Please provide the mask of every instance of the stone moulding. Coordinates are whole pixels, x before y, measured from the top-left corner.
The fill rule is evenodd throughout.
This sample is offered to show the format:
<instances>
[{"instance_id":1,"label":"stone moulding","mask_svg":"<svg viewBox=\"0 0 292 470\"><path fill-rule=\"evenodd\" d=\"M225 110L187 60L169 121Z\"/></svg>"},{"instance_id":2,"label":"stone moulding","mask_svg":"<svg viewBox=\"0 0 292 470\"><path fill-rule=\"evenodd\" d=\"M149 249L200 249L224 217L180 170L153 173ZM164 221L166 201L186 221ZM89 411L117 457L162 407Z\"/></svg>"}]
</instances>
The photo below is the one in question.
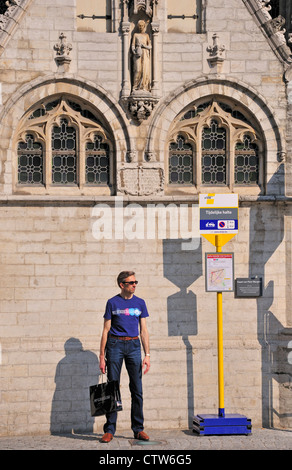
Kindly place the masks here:
<instances>
[{"instance_id":1,"label":"stone moulding","mask_svg":"<svg viewBox=\"0 0 292 470\"><path fill-rule=\"evenodd\" d=\"M23 15L26 11L32 0L7 0L6 4L7 8L4 14L0 14L0 56L3 51L13 32L15 27L18 25Z\"/></svg>"},{"instance_id":2,"label":"stone moulding","mask_svg":"<svg viewBox=\"0 0 292 470\"><path fill-rule=\"evenodd\" d=\"M280 60L289 66L292 62L292 51L288 45L284 35L286 30L283 27L285 23L285 19L280 16L276 18L272 18L269 12L271 8L269 4L271 0L242 0L251 14L259 25L267 38L273 51Z\"/></svg>"}]
</instances>

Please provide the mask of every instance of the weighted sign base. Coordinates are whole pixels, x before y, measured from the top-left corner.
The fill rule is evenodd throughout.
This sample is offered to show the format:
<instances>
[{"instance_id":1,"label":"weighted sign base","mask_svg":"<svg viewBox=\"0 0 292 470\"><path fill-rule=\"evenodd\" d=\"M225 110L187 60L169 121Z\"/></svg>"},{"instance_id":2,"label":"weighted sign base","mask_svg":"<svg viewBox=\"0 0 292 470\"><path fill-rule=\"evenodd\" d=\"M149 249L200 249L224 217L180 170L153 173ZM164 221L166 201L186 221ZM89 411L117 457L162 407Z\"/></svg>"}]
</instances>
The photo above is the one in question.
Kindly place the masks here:
<instances>
[{"instance_id":1,"label":"weighted sign base","mask_svg":"<svg viewBox=\"0 0 292 470\"><path fill-rule=\"evenodd\" d=\"M251 420L240 414L228 414L223 417L215 414L201 414L193 417L193 432L202 435L235 435L233 434L240 435L238 434L245 435L251 434L252 425L251 424Z\"/></svg>"}]
</instances>

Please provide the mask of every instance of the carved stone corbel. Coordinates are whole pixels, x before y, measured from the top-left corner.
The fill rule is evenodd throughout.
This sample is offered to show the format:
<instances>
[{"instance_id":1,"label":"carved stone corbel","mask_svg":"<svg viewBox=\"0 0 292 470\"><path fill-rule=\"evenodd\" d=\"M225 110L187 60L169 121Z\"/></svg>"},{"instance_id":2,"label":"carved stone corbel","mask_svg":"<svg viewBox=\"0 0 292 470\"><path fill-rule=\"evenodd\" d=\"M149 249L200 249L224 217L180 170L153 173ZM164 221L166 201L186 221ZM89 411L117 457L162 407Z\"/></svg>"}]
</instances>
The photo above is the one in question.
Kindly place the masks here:
<instances>
[{"instance_id":1,"label":"carved stone corbel","mask_svg":"<svg viewBox=\"0 0 292 470\"><path fill-rule=\"evenodd\" d=\"M150 151L146 151L145 154L145 160L148 162L155 162L156 160L156 156L154 152Z\"/></svg>"},{"instance_id":2,"label":"carved stone corbel","mask_svg":"<svg viewBox=\"0 0 292 470\"><path fill-rule=\"evenodd\" d=\"M133 94L130 95L127 100L128 104L128 109L132 117L140 123L148 118L153 110L158 101L158 99L151 96L150 92L149 95Z\"/></svg>"}]
</instances>

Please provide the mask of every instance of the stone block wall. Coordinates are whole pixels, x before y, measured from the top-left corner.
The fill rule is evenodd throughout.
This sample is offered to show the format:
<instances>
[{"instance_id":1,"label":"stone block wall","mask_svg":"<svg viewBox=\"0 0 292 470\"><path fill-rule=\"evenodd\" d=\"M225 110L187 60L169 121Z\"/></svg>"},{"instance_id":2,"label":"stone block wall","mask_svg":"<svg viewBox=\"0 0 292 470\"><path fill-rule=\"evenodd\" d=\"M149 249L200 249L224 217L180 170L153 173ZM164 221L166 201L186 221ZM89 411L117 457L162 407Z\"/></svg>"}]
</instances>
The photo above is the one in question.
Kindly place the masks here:
<instances>
[{"instance_id":1,"label":"stone block wall","mask_svg":"<svg viewBox=\"0 0 292 470\"><path fill-rule=\"evenodd\" d=\"M0 82L2 92L0 110L0 278L0 351L1 355L0 434L94 431L102 432L103 418L92 419L89 410L88 386L100 380L98 354L106 299L117 293L116 276L123 269L134 269L139 281L137 295L145 298L150 314L148 322L151 341L151 371L144 378L145 429L191 428L193 413L215 413L218 407L217 384L216 294L205 292L205 253L216 249L202 238L193 251L182 249L181 238L159 237L98 239L93 235L94 205L103 202L113 206L113 196L84 195L64 187L60 193L36 195L16 193L13 178L16 162L16 135L21 118L36 104L48 96L70 95L92 105L106 119L116 146L115 168L119 189L127 204L132 201L142 206L145 213L147 203L178 203L198 204L198 195L194 187L191 192L172 192L163 176L167 166L167 134L175 118L189 105L202 97L221 96L238 103L253 114L263 134L266 146L265 183L262 195L240 188L239 233L225 248L235 253L235 277L260 276L263 280L263 296L257 299L236 299L233 293L223 294L224 322L225 407L227 412L243 413L252 419L253 425L292 426L289 414L291 398L290 330L292 325L291 304L291 71L273 42L265 35L251 6L259 3L252 0L209 0L204 15L204 26L197 35L167 31L167 1L159 1L156 67L159 99L150 118L139 124L132 120L120 99L123 75L123 52L120 3L113 0L114 24L111 34L76 30L76 3L69 0L24 0L11 28L1 32ZM127 376L124 369L122 377L123 412L119 414L119 429L130 429L130 401ZM55 46L63 32L72 47L68 69L57 66ZM212 45L215 32L225 49L221 67L211 65L207 48Z\"/></svg>"},{"instance_id":2,"label":"stone block wall","mask_svg":"<svg viewBox=\"0 0 292 470\"><path fill-rule=\"evenodd\" d=\"M1 240L1 434L93 431L102 432L103 418L91 418L89 409L88 386L99 382L99 347L106 299L117 293L116 276L122 269L134 269L139 283L137 294L145 299L150 313L148 324L151 341L151 371L143 377L145 409L145 426L149 429L186 428L191 425L193 413L218 411L217 381L216 294L205 292L204 265L204 253L215 249L203 239L195 251L181 251L181 240L96 240L92 234L92 206L75 207L63 205L22 205L1 206L0 236ZM235 252L235 277L246 277L252 271L264 278L264 296L258 299L236 299L233 293L223 294L224 331L225 403L226 411L242 413L250 417L256 427L267 421L272 408L277 405L271 401L269 384L278 365L267 353L267 348L273 348L281 325L285 324L285 299L278 267L286 264L283 239L271 250L271 257L267 260L261 246L248 247L253 235L250 224L252 207L240 208L240 232L224 249ZM119 429L130 429L130 400L127 374L123 368L121 389L125 410L119 414ZM271 220L269 206L261 205L257 208L268 226ZM278 319L266 331L267 316ZM267 231L262 228L259 235L265 241ZM274 422L281 423L275 409ZM277 213L280 218L283 213L280 208ZM273 291L267 287L273 283Z\"/></svg>"}]
</instances>

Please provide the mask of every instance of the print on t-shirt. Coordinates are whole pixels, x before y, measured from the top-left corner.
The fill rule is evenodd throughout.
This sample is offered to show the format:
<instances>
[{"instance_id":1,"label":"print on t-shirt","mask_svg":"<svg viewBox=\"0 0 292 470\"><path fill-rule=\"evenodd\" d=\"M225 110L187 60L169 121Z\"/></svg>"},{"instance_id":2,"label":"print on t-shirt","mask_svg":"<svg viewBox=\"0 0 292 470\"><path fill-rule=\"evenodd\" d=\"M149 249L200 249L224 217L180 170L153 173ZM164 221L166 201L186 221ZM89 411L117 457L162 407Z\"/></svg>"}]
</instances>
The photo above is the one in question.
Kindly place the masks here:
<instances>
[{"instance_id":1,"label":"print on t-shirt","mask_svg":"<svg viewBox=\"0 0 292 470\"><path fill-rule=\"evenodd\" d=\"M130 316L128 315L134 316L134 315L138 317L139 316L141 315L142 311L137 308L127 308L125 309L117 309L113 311L112 312L113 315L125 315Z\"/></svg>"}]
</instances>

